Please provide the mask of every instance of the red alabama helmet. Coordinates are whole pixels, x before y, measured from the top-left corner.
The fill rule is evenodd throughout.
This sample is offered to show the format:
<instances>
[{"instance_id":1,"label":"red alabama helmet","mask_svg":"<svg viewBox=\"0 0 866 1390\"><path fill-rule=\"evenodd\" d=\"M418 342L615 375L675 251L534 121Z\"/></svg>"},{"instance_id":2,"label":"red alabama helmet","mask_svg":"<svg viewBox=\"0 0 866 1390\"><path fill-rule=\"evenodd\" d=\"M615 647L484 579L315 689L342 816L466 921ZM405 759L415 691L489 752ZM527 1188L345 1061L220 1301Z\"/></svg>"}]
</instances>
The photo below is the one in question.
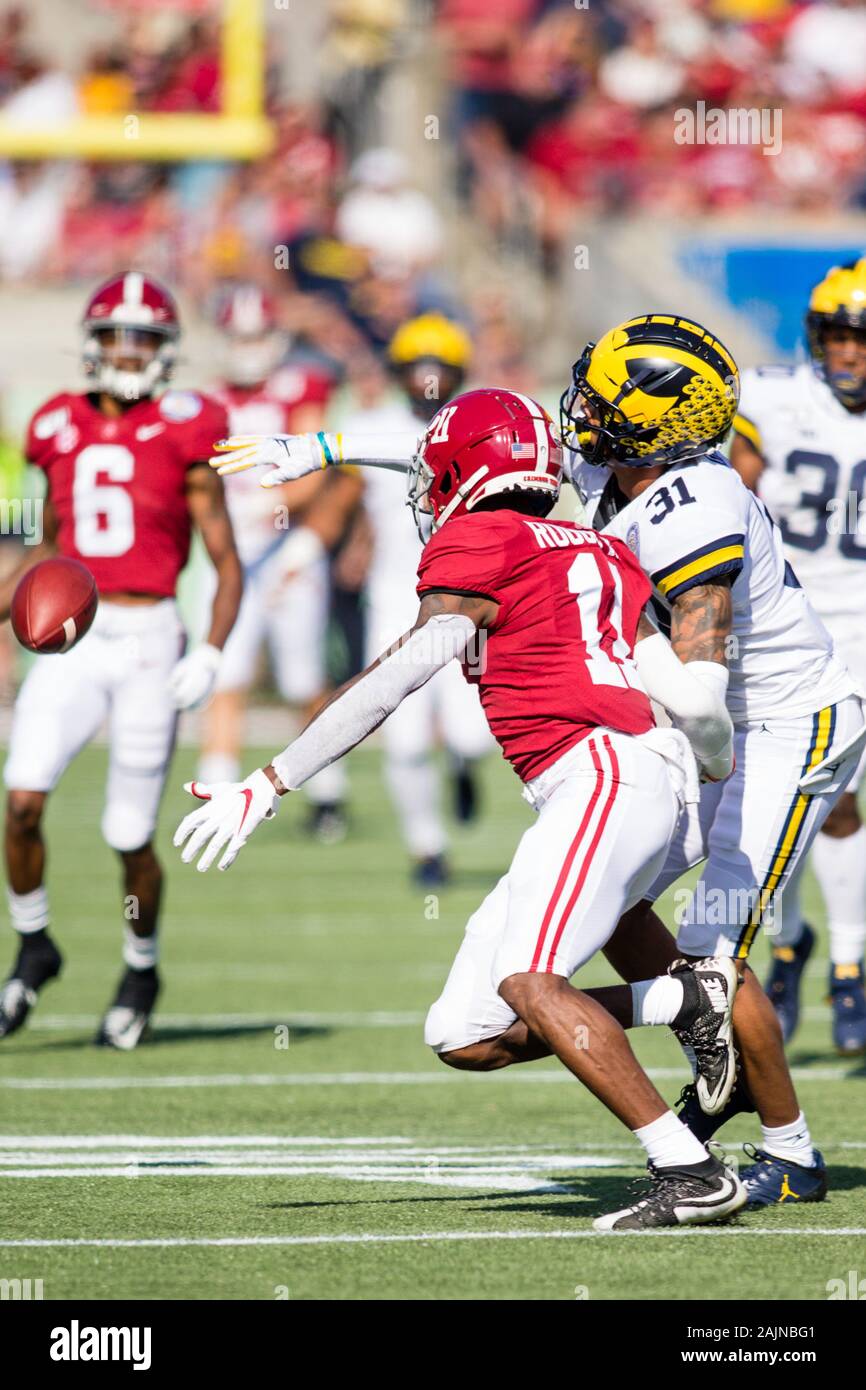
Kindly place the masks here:
<instances>
[{"instance_id":1,"label":"red alabama helmet","mask_svg":"<svg viewBox=\"0 0 866 1390\"><path fill-rule=\"evenodd\" d=\"M423 538L425 516L435 532L453 516L470 512L486 499L505 493L534 493L554 504L559 494L562 472L562 448L550 417L540 404L525 395L504 388L473 390L452 399L435 414L423 438L409 476L409 502Z\"/></svg>"},{"instance_id":2,"label":"red alabama helmet","mask_svg":"<svg viewBox=\"0 0 866 1390\"><path fill-rule=\"evenodd\" d=\"M225 335L226 345L224 353L223 372L226 379L232 386L251 387L266 381L278 366L286 350L287 340L278 327L274 303L255 284L243 284L232 289L222 303L217 318L218 324Z\"/></svg>"},{"instance_id":3,"label":"red alabama helmet","mask_svg":"<svg viewBox=\"0 0 866 1390\"><path fill-rule=\"evenodd\" d=\"M175 363L175 347L180 335L180 326L176 303L170 292L150 277L140 272L131 271L111 277L92 294L86 305L82 321L85 335L84 366L96 389L126 400L136 400L150 395L157 386L170 378Z\"/></svg>"}]
</instances>

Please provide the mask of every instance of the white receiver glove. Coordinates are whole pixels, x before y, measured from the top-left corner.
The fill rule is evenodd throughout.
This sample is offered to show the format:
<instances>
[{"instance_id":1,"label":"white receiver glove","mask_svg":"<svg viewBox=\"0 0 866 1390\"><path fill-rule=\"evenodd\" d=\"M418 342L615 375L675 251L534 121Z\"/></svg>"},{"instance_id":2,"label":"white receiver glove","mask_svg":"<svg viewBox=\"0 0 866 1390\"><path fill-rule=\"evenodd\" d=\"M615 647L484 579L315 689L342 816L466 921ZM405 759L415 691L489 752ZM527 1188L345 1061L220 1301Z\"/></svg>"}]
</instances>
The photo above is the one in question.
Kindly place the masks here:
<instances>
[{"instance_id":1,"label":"white receiver glove","mask_svg":"<svg viewBox=\"0 0 866 1390\"><path fill-rule=\"evenodd\" d=\"M175 707L180 710L188 710L204 703L212 693L221 658L220 650L209 644L201 644L179 660L171 671L168 683Z\"/></svg>"},{"instance_id":2,"label":"white receiver glove","mask_svg":"<svg viewBox=\"0 0 866 1390\"><path fill-rule=\"evenodd\" d=\"M271 471L261 480L261 486L269 488L293 481L324 467L330 462L316 434L281 435L235 435L214 444L215 453L208 462L223 477L257 466L269 466Z\"/></svg>"},{"instance_id":3,"label":"white receiver glove","mask_svg":"<svg viewBox=\"0 0 866 1390\"><path fill-rule=\"evenodd\" d=\"M247 840L262 821L275 816L280 800L271 782L262 770L258 769L243 782L206 784L195 782L185 784L185 790L206 803L183 818L175 834L173 843L178 849L186 842L181 856L184 863L191 863L203 849L197 865L198 871L204 872L211 866L221 850L226 848L218 866L220 870L228 869Z\"/></svg>"}]
</instances>

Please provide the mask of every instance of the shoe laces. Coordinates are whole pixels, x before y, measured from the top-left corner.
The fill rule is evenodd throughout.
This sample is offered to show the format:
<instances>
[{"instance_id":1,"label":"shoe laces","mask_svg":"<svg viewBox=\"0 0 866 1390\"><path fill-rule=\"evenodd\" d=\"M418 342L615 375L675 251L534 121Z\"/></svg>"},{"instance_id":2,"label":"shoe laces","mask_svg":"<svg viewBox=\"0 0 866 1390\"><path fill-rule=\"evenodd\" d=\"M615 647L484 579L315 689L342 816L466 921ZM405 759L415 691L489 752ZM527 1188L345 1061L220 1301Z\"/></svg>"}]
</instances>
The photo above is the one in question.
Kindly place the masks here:
<instances>
[{"instance_id":1,"label":"shoe laces","mask_svg":"<svg viewBox=\"0 0 866 1390\"><path fill-rule=\"evenodd\" d=\"M683 1086L679 1096L675 1102L676 1107L680 1108L696 1101L696 1086L694 1081Z\"/></svg>"},{"instance_id":2,"label":"shoe laces","mask_svg":"<svg viewBox=\"0 0 866 1390\"><path fill-rule=\"evenodd\" d=\"M668 1202L668 1189L674 1184L683 1196L704 1190L705 1185L701 1179L677 1169L668 1171L659 1169L650 1162L647 1166L649 1182L647 1187L647 1177L642 1175L629 1182L629 1190L635 1194L637 1200L632 1203L632 1208L654 1212L663 1210Z\"/></svg>"}]
</instances>

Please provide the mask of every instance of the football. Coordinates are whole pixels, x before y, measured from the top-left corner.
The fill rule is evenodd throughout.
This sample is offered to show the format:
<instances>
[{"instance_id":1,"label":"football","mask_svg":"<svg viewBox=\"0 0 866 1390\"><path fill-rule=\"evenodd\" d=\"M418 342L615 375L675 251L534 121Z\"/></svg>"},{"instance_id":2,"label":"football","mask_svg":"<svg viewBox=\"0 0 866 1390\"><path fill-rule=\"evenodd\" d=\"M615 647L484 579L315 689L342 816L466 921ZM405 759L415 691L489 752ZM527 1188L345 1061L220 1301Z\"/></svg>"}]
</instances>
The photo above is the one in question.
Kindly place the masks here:
<instances>
[{"instance_id":1,"label":"football","mask_svg":"<svg viewBox=\"0 0 866 1390\"><path fill-rule=\"evenodd\" d=\"M13 630L19 642L28 649L41 654L66 652L88 632L99 604L96 583L90 571L80 562L71 558L53 557L40 562L25 574L17 586L13 597L10 616Z\"/></svg>"}]
</instances>

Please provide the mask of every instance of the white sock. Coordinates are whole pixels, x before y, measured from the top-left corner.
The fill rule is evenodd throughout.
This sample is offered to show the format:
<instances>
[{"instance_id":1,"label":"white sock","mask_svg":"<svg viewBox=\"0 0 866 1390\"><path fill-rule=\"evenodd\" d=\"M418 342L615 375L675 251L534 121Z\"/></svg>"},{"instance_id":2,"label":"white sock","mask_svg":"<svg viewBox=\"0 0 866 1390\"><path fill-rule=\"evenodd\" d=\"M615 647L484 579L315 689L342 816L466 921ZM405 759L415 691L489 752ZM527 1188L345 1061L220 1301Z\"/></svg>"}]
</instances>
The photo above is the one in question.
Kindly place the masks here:
<instances>
[{"instance_id":1,"label":"white sock","mask_svg":"<svg viewBox=\"0 0 866 1390\"><path fill-rule=\"evenodd\" d=\"M638 982L631 984L633 1016L634 1026L646 1026L669 1025L674 1022L682 1007L684 998L684 988L681 980L670 976L662 976L657 978Z\"/></svg>"},{"instance_id":2,"label":"white sock","mask_svg":"<svg viewBox=\"0 0 866 1390\"><path fill-rule=\"evenodd\" d=\"M423 755L417 758L396 758L386 755L385 774L388 787L398 813L404 838L412 855L421 859L443 854L446 846L446 836L440 809L440 789L438 772L431 756Z\"/></svg>"},{"instance_id":3,"label":"white sock","mask_svg":"<svg viewBox=\"0 0 866 1390\"><path fill-rule=\"evenodd\" d=\"M347 782L344 759L340 759L311 776L303 786L303 792L313 806L337 804L346 798Z\"/></svg>"},{"instance_id":4,"label":"white sock","mask_svg":"<svg viewBox=\"0 0 866 1390\"><path fill-rule=\"evenodd\" d=\"M668 1110L653 1122L633 1131L647 1153L647 1158L654 1166L665 1167L692 1165L706 1161L709 1155L706 1149L692 1133L678 1118L672 1110Z\"/></svg>"},{"instance_id":5,"label":"white sock","mask_svg":"<svg viewBox=\"0 0 866 1390\"><path fill-rule=\"evenodd\" d=\"M7 887L7 892L12 928L19 933L25 935L37 932L49 926L49 913L47 889L43 884L28 893L19 894Z\"/></svg>"},{"instance_id":6,"label":"white sock","mask_svg":"<svg viewBox=\"0 0 866 1390\"><path fill-rule=\"evenodd\" d=\"M128 927L124 927L123 959L127 966L136 970L142 970L154 967L157 962L159 953L157 932L145 937L138 936Z\"/></svg>"},{"instance_id":7,"label":"white sock","mask_svg":"<svg viewBox=\"0 0 866 1390\"><path fill-rule=\"evenodd\" d=\"M768 927L764 929L770 946L774 951L783 948L793 949L797 944L803 933L805 925L802 915L800 899L800 887L801 875L797 874L795 881L786 886L781 896L774 900L772 910L772 931Z\"/></svg>"},{"instance_id":8,"label":"white sock","mask_svg":"<svg viewBox=\"0 0 866 1390\"><path fill-rule=\"evenodd\" d=\"M767 1127L762 1124L763 1149L775 1157L806 1167L814 1166L815 1158L809 1129L801 1110L796 1120L790 1124L774 1128Z\"/></svg>"},{"instance_id":9,"label":"white sock","mask_svg":"<svg viewBox=\"0 0 866 1390\"><path fill-rule=\"evenodd\" d=\"M821 832L814 841L812 862L827 907L830 941L830 957L833 964L841 965L858 963L862 960L866 946L866 827L862 826L853 835L837 839Z\"/></svg>"},{"instance_id":10,"label":"white sock","mask_svg":"<svg viewBox=\"0 0 866 1390\"><path fill-rule=\"evenodd\" d=\"M231 754L219 752L202 753L199 760L196 776L196 780L206 785L225 781L234 782L241 780L241 767L239 759Z\"/></svg>"}]
</instances>

